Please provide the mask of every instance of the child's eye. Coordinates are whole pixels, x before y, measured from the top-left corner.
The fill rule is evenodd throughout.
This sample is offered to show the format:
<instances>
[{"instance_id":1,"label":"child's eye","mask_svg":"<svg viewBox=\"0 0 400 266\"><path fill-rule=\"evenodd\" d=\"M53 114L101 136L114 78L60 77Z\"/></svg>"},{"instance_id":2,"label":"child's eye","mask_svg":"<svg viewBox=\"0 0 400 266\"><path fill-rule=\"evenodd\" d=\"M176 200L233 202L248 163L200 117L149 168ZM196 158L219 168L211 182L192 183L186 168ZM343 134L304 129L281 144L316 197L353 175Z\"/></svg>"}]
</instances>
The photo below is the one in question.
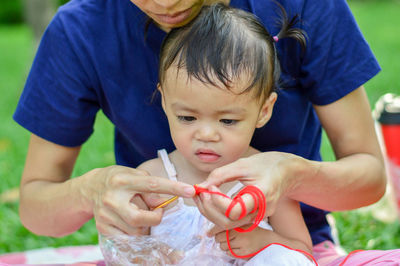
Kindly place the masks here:
<instances>
[{"instance_id":1,"label":"child's eye","mask_svg":"<svg viewBox=\"0 0 400 266\"><path fill-rule=\"evenodd\" d=\"M192 122L196 120L196 118L192 116L177 116L178 120L185 122Z\"/></svg>"},{"instance_id":2,"label":"child's eye","mask_svg":"<svg viewBox=\"0 0 400 266\"><path fill-rule=\"evenodd\" d=\"M220 122L226 125L235 125L238 121L239 120L227 119L221 119Z\"/></svg>"}]
</instances>

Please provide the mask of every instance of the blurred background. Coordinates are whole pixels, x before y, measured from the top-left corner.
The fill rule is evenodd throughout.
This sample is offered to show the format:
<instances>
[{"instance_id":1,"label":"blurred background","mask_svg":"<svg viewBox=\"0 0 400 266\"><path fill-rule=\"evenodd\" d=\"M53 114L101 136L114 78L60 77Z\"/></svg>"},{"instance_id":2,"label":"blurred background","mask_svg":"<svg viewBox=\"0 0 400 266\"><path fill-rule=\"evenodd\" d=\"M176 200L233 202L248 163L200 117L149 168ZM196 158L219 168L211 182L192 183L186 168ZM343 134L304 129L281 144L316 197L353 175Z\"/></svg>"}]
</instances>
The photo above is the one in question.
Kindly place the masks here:
<instances>
[{"instance_id":1,"label":"blurred background","mask_svg":"<svg viewBox=\"0 0 400 266\"><path fill-rule=\"evenodd\" d=\"M0 171L0 254L46 247L55 247L75 245L96 244L98 239L93 219L73 235L60 238L43 237L32 234L21 225L18 215L18 187L28 145L29 133L11 119L21 93L42 33L59 6L67 2L67 0L0 0ZM389 93L400 94L400 0L349 0L348 2L360 27L371 47L383 70L374 78L365 85L372 108L380 96ZM344 249L348 251L356 249L389 249L400 248L400 225L396 210L389 197L385 198L373 206L353 211L332 213L329 218L336 223L337 236ZM113 127L101 112L97 116L94 133L86 145L84 145L72 176L77 176L97 167L103 167L114 164L113 145ZM334 160L334 156L325 134L322 150L324 160Z\"/></svg>"}]
</instances>

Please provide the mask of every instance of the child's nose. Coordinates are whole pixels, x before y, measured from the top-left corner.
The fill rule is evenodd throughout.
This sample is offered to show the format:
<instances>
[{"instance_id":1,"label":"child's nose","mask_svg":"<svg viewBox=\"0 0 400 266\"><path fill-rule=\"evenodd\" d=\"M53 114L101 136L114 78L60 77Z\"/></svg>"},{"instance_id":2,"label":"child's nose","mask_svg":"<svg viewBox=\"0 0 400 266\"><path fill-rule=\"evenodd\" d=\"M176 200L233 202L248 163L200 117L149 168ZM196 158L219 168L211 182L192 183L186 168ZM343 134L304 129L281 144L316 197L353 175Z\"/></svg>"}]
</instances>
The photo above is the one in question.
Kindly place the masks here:
<instances>
[{"instance_id":1,"label":"child's nose","mask_svg":"<svg viewBox=\"0 0 400 266\"><path fill-rule=\"evenodd\" d=\"M211 126L207 125L200 127L196 132L196 139L200 141L207 142L215 142L220 140L220 136L217 130Z\"/></svg>"}]
</instances>

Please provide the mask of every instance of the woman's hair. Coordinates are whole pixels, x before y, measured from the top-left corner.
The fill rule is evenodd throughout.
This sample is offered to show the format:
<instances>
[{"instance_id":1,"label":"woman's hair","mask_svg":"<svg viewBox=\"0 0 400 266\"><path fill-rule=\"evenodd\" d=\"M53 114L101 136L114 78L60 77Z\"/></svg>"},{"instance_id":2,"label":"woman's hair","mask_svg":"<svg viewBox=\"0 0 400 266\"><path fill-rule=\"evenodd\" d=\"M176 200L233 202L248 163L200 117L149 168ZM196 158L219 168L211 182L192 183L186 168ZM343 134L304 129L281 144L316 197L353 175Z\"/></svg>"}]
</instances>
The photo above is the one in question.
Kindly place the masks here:
<instances>
[{"instance_id":1,"label":"woman's hair","mask_svg":"<svg viewBox=\"0 0 400 266\"><path fill-rule=\"evenodd\" d=\"M254 96L265 100L275 88L280 75L280 69L275 46L275 41L288 37L294 38L300 42L303 47L305 46L305 37L302 30L293 27L297 22L297 16L289 21L285 11L282 6L278 4L282 12L281 30L278 35L272 37L265 28L254 15L248 12L219 3L203 7L198 16L186 25L179 28L172 29L165 38L161 47L159 70L159 80L162 88L166 71L173 65L177 66L178 70L184 69L187 73L189 78L195 78L202 82L217 86L222 83L227 89L231 89L231 84L241 78L243 74L247 74L250 78L248 87L244 89L242 93L248 92L253 88L258 88L254 92Z\"/></svg>"}]
</instances>

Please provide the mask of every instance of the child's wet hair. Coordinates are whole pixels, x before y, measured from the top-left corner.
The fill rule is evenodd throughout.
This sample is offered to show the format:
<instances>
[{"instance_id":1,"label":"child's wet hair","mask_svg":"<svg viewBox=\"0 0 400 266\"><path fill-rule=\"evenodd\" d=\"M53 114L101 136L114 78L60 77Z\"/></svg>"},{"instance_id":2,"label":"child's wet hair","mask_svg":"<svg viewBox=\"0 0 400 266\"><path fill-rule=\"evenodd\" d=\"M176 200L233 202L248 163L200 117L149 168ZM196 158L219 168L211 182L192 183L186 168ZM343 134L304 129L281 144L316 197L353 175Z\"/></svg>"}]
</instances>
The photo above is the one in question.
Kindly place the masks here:
<instances>
[{"instance_id":1,"label":"child's wet hair","mask_svg":"<svg viewBox=\"0 0 400 266\"><path fill-rule=\"evenodd\" d=\"M250 77L248 87L243 89L242 93L248 92L253 88L258 88L253 92L255 97L262 99L266 99L272 91L276 90L276 84L279 79L280 69L275 47L275 40L253 14L220 3L203 7L198 16L185 26L173 29L169 32L163 42L160 55L159 80L162 88L165 77L165 73L172 65L177 66L178 70L184 69L187 73L189 78L195 78L200 81L218 87L221 83L225 88L230 89L233 82L246 75ZM304 48L305 42L305 37L302 30L293 27L297 22L297 16L289 21L284 9L279 5L282 11L281 30L275 39L290 37L297 39Z\"/></svg>"}]
</instances>

